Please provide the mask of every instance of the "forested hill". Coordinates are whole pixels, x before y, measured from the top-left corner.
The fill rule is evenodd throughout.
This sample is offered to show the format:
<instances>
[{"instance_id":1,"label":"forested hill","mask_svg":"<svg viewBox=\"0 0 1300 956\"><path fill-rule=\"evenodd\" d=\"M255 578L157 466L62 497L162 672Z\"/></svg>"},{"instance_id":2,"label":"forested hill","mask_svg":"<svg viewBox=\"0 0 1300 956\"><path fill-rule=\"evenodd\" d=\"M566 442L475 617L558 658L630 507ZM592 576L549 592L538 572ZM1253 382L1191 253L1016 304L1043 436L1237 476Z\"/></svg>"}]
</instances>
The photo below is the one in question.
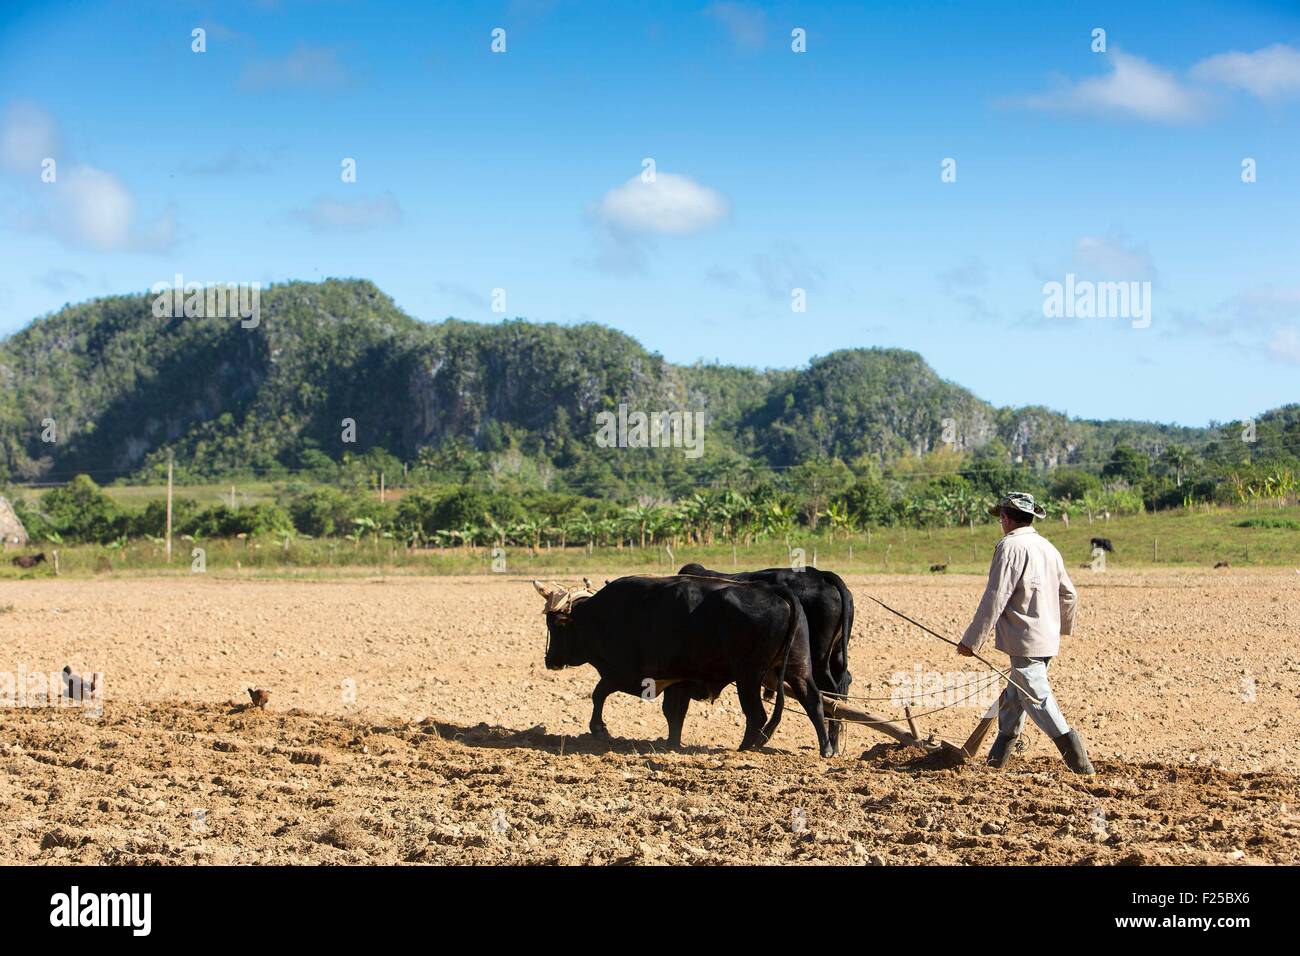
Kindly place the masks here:
<instances>
[{"instance_id":1,"label":"forested hill","mask_svg":"<svg viewBox=\"0 0 1300 956\"><path fill-rule=\"evenodd\" d=\"M997 408L941 378L915 352L887 349L849 349L818 358L801 370L762 370L716 365L673 366L623 333L598 325L561 326L516 320L487 325L453 320L430 324L413 320L368 280L283 283L262 291L259 327L243 328L237 318L154 316L150 294L97 299L44 316L0 344L0 480L56 479L87 471L101 481L155 471L169 453L190 477L294 470L313 460L382 448L406 463L453 449L508 453L578 484L608 473L655 484L684 466L681 454L618 455L596 445L597 413L625 403L631 410L703 412L706 426L704 464L749 461L778 467L823 457L886 462L937 448L948 438L959 449L1040 466L1105 460L1118 443L1156 454L1169 443L1197 444L1207 431L1143 423L1081 421L1041 408ZM355 421L355 444L342 441L344 418Z\"/></svg>"}]
</instances>

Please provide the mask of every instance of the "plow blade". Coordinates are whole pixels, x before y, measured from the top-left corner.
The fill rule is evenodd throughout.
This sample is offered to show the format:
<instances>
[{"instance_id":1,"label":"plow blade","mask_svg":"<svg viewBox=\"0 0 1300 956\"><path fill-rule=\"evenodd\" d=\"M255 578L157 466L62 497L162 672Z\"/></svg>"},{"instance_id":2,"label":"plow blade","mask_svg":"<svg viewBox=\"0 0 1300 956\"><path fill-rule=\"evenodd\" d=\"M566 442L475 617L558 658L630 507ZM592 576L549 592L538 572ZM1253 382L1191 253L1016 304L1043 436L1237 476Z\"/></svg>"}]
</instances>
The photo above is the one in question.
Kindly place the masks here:
<instances>
[{"instance_id":1,"label":"plow blade","mask_svg":"<svg viewBox=\"0 0 1300 956\"><path fill-rule=\"evenodd\" d=\"M829 719L836 719L868 727L897 741L914 747L927 754L942 753L956 762L964 762L970 757L966 749L941 738L922 738L911 729L879 716L866 712L841 701L823 694L822 700L825 716Z\"/></svg>"}]
</instances>

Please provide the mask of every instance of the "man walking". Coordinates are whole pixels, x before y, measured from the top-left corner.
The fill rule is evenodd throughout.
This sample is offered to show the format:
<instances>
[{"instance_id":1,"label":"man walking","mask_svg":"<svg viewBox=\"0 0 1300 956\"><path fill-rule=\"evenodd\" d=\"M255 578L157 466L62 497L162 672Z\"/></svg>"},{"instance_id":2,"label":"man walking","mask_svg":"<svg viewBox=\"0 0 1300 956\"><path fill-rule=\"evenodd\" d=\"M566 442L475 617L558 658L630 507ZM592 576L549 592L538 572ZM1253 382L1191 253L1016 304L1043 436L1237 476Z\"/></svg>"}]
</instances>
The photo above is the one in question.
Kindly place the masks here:
<instances>
[{"instance_id":1,"label":"man walking","mask_svg":"<svg viewBox=\"0 0 1300 956\"><path fill-rule=\"evenodd\" d=\"M999 701L998 735L989 752L988 763L999 770L1006 765L1023 728L1026 714L1052 739L1072 772L1094 774L1081 736L1066 723L1046 677L1049 662L1059 651L1060 637L1072 634L1077 596L1058 550L1032 527L1033 518L1047 515L1030 494L1012 491L987 511L1000 519L1004 535L995 549L986 590L977 610L958 647L958 653L967 657L978 651L991 629L996 631L995 646L1011 657L1011 678Z\"/></svg>"}]
</instances>

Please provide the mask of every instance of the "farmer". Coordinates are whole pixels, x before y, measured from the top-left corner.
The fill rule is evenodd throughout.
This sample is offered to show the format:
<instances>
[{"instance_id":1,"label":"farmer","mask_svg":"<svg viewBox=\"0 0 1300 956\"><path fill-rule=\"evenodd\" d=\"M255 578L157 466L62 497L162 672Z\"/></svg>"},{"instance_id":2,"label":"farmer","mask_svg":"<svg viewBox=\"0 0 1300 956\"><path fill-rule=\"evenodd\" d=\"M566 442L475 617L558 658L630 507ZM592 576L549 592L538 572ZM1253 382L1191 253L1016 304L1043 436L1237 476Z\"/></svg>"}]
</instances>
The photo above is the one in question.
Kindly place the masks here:
<instances>
[{"instance_id":1,"label":"farmer","mask_svg":"<svg viewBox=\"0 0 1300 956\"><path fill-rule=\"evenodd\" d=\"M996 632L995 646L1010 656L1012 678L999 699L998 734L989 752L988 764L999 769L1005 766L1024 726L1025 713L1053 740L1072 772L1094 774L1081 736L1069 727L1059 708L1047 678L1048 663L1059 652L1060 636L1071 634L1076 608L1076 592L1057 549L1031 526L1034 518L1047 515L1030 494L1012 491L987 510L989 514L1000 517L1004 536L996 546L986 589L973 619L956 650L963 656L974 656L992 629Z\"/></svg>"}]
</instances>

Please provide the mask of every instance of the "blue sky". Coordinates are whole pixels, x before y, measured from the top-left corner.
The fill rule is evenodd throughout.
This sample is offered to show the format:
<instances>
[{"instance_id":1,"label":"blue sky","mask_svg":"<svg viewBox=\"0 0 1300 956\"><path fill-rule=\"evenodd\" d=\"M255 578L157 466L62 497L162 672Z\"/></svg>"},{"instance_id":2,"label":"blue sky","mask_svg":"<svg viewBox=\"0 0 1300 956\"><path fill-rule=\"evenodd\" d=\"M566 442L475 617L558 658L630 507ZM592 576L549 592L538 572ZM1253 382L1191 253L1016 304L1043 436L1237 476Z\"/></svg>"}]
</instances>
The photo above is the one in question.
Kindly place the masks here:
<instances>
[{"instance_id":1,"label":"blue sky","mask_svg":"<svg viewBox=\"0 0 1300 956\"><path fill-rule=\"evenodd\" d=\"M371 278L415 318L493 321L492 290L505 289L506 316L567 323L597 321L625 331L671 360L791 367L838 348L881 345L916 349L944 376L999 404L1044 404L1080 417L1150 419L1196 425L1239 418L1300 398L1300 11L1284 3L1004 4L981 2L874 4L620 3L48 2L0 6L0 335L14 332L42 313L101 294L142 291L160 281L263 282L343 276ZM1151 282L1150 327L1121 318L1045 318L1043 285L1072 273L1082 280ZM56 182L41 182L42 159L56 159ZM356 183L340 180L343 159L356 159ZM206 53L191 51L193 29L206 30ZM805 289L807 312L791 311L794 288ZM806 53L791 50L793 29L806 30ZM505 29L505 53L491 51L493 29ZM1255 160L1256 182L1242 182L1242 160ZM940 180L946 158L956 160L956 182ZM1095 28L1105 29L1106 52L1093 52ZM655 182L642 182L644 159L654 159Z\"/></svg>"}]
</instances>

